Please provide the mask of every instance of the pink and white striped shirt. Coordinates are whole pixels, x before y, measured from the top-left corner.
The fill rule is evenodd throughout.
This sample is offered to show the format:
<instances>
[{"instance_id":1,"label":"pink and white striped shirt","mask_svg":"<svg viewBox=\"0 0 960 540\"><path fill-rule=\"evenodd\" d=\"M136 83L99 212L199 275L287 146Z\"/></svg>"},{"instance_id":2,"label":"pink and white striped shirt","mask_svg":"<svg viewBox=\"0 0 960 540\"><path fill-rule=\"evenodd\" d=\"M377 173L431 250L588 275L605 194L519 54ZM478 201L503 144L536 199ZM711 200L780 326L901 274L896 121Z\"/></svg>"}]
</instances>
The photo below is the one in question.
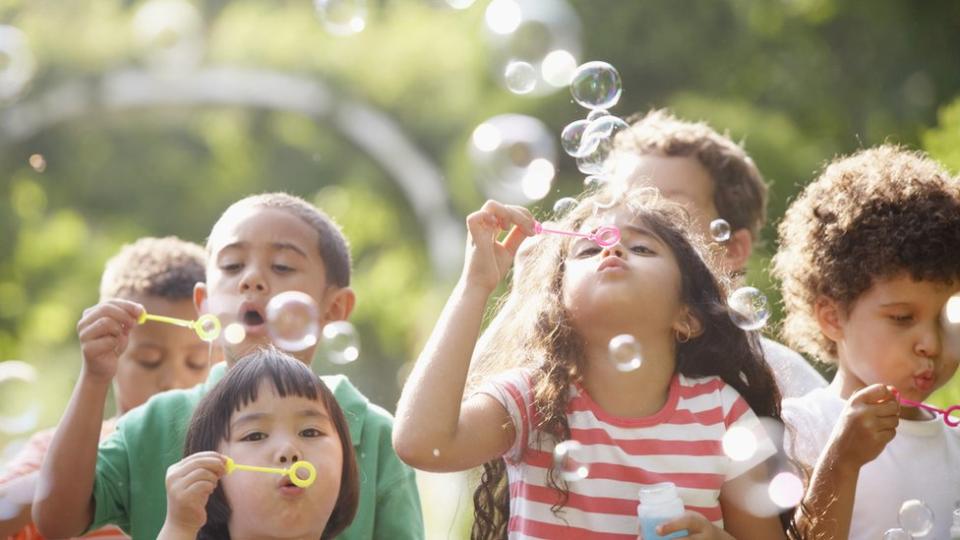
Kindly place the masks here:
<instances>
[{"instance_id":1,"label":"pink and white striped shirt","mask_svg":"<svg viewBox=\"0 0 960 540\"><path fill-rule=\"evenodd\" d=\"M536 413L532 407L530 371L514 370L495 376L478 391L497 399L508 410L517 434L516 440L504 456L510 485L509 538L514 539L540 538L636 540L640 530L637 515L639 487L662 482L674 482L687 510L697 511L719 527L723 524L719 496L721 487L726 481L742 474L775 454L776 450L757 417L737 391L718 377L691 378L678 374L672 379L666 405L652 416L637 418L616 417L602 410L579 384L571 386L567 414L572 437L583 446L576 459L589 468L587 478L567 483L570 495L565 506L555 515L551 509L560 495L547 485L547 473L553 465L554 440L536 431ZM735 461L725 455L722 445L724 434L733 426L745 427L756 436L757 450L745 461Z\"/></svg>"}]
</instances>

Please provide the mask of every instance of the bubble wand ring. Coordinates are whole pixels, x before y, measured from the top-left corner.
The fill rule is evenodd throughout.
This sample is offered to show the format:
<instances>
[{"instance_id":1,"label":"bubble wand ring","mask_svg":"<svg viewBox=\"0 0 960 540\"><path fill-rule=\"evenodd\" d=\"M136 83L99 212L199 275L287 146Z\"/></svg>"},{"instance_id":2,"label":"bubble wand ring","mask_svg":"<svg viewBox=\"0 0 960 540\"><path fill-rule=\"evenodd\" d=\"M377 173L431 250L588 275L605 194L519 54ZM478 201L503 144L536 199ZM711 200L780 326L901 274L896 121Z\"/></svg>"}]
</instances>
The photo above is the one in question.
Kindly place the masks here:
<instances>
[{"instance_id":1,"label":"bubble wand ring","mask_svg":"<svg viewBox=\"0 0 960 540\"><path fill-rule=\"evenodd\" d=\"M292 483L297 487L306 488L313 484L317 475L315 467L309 462L305 461L299 461L295 462L288 468L275 468L236 464L232 458L226 457L226 473L230 474L238 470L243 470L288 476ZM307 478L301 478L296 472L301 469L305 470L307 474Z\"/></svg>"},{"instance_id":2,"label":"bubble wand ring","mask_svg":"<svg viewBox=\"0 0 960 540\"><path fill-rule=\"evenodd\" d=\"M896 398L900 403L905 405L924 409L935 414L940 413L943 417L944 423L949 427L955 427L960 426L960 419L952 417L952 414L956 411L960 411L960 405L953 405L946 409L941 409L925 403L919 402L902 397L899 391L895 389L894 392Z\"/></svg>"},{"instance_id":3,"label":"bubble wand ring","mask_svg":"<svg viewBox=\"0 0 960 540\"><path fill-rule=\"evenodd\" d=\"M196 320L188 320L165 316L149 314L144 310L138 318L138 324L144 324L147 320L175 325L195 331L201 340L210 342L214 340L220 335L221 329L221 324L218 318L212 314L205 314L201 316Z\"/></svg>"},{"instance_id":4,"label":"bubble wand ring","mask_svg":"<svg viewBox=\"0 0 960 540\"><path fill-rule=\"evenodd\" d=\"M566 231L544 228L540 222L534 222L534 230L536 234L546 233L577 237L586 238L596 243L602 247L609 247L619 242L621 237L619 229L612 226L602 226L592 233L582 233L570 231Z\"/></svg>"}]
</instances>

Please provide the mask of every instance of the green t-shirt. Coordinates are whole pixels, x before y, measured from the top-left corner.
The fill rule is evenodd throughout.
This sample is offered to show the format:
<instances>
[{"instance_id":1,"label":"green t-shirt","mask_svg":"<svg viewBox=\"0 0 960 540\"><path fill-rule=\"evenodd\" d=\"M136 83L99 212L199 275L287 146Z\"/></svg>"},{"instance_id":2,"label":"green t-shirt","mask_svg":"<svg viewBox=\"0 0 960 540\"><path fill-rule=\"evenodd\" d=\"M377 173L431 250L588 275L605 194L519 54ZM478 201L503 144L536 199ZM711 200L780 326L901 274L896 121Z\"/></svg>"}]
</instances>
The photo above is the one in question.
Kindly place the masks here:
<instances>
[{"instance_id":1,"label":"green t-shirt","mask_svg":"<svg viewBox=\"0 0 960 540\"><path fill-rule=\"evenodd\" d=\"M129 412L119 421L116 432L101 443L98 452L94 489L95 513L90 530L111 523L120 526L135 539L154 539L159 534L166 516L165 476L167 468L181 459L186 431L193 412L200 401L224 375L226 367L222 362L212 368L207 381L191 389L169 391L154 396L144 405ZM413 471L399 460L391 446L392 418L389 413L371 403L342 375L322 378L343 410L347 420L358 464L360 495L358 511L352 523L338 538L350 540L378 538L401 539L422 539L424 535L420 502Z\"/></svg>"}]
</instances>

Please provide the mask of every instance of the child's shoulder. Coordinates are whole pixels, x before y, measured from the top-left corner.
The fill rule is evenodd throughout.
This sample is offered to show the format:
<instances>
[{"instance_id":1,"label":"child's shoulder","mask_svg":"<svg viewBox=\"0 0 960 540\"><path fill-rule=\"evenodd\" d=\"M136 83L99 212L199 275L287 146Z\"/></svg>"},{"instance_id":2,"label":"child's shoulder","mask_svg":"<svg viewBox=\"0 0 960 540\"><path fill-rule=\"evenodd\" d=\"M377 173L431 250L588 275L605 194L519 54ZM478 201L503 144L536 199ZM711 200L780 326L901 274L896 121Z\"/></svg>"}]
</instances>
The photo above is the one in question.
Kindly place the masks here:
<instances>
[{"instance_id":1,"label":"child's shoulder","mask_svg":"<svg viewBox=\"0 0 960 540\"><path fill-rule=\"evenodd\" d=\"M805 428L818 425L827 424L832 425L839 417L845 403L843 399L828 387L813 390L802 396L784 399L781 408L784 421L795 426Z\"/></svg>"},{"instance_id":2,"label":"child's shoulder","mask_svg":"<svg viewBox=\"0 0 960 540\"><path fill-rule=\"evenodd\" d=\"M129 411L120 418L117 423L117 429L128 433L154 429L168 429L173 424L187 424L200 401L208 391L205 382L190 389L178 389L165 391L154 395L145 403Z\"/></svg>"}]
</instances>

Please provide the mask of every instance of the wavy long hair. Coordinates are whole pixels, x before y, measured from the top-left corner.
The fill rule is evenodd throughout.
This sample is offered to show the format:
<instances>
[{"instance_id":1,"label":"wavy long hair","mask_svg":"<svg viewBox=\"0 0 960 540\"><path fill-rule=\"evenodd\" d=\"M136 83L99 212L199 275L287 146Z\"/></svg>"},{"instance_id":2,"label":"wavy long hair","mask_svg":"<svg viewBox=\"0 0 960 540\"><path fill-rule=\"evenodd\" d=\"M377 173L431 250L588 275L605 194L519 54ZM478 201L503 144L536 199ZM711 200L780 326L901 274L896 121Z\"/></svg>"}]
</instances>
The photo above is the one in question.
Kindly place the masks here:
<instances>
[{"instance_id":1,"label":"wavy long hair","mask_svg":"<svg viewBox=\"0 0 960 540\"><path fill-rule=\"evenodd\" d=\"M558 221L558 228L577 231L589 217L616 207L626 207L671 249L680 270L680 298L704 329L701 334L676 345L676 372L691 377L717 376L738 391L757 415L780 420L780 392L760 349L758 333L745 331L732 323L726 303L728 284L715 269L719 254L708 250L691 231L689 217L679 205L663 200L655 189L647 187L622 190L610 185L583 197L576 207ZM539 236L518 260L513 285L477 346L468 380L468 393L491 375L517 367L532 370L532 396L537 434L559 441L571 438L566 413L571 385L584 377L583 343L571 324L570 315L562 303L564 266L572 241L556 236ZM506 539L509 514L509 492L503 458L484 463L478 487L474 493L475 515L472 539ZM566 504L570 492L562 478L552 469L548 474L548 485L556 491L555 514Z\"/></svg>"}]
</instances>

